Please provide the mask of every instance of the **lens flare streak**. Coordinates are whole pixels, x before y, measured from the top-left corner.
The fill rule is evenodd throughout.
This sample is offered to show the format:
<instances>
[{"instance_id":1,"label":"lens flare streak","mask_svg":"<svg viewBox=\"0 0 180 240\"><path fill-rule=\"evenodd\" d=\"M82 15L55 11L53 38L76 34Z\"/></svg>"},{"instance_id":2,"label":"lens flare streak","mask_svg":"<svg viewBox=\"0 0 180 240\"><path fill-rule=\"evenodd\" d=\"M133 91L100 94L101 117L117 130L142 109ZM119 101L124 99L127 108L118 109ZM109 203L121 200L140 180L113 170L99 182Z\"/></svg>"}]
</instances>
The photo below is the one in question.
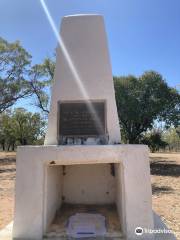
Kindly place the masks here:
<instances>
[{"instance_id":1,"label":"lens flare streak","mask_svg":"<svg viewBox=\"0 0 180 240\"><path fill-rule=\"evenodd\" d=\"M44 0L40 0L40 2L48 20L57 40L59 45L71 71L83 97L85 101L87 101L87 105L89 109L89 110L94 117L98 129L100 129L100 133L103 133L103 129L99 118L97 113L90 101L88 101L90 99L88 94L83 84L75 66L62 39L57 29L53 19Z\"/></svg>"}]
</instances>

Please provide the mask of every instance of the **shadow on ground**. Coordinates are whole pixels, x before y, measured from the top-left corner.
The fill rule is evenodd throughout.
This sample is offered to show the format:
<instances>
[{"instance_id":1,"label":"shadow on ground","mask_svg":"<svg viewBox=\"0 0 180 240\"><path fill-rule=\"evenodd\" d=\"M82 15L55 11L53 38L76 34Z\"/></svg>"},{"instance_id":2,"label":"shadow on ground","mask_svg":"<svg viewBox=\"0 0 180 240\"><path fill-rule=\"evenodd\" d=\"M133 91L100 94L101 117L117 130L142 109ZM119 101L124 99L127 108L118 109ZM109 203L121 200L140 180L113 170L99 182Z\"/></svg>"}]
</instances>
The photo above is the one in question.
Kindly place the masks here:
<instances>
[{"instance_id":1,"label":"shadow on ground","mask_svg":"<svg viewBox=\"0 0 180 240\"><path fill-rule=\"evenodd\" d=\"M162 193L167 194L173 193L174 190L170 187L166 186L157 186L154 184L152 184L152 194L164 194Z\"/></svg>"},{"instance_id":2,"label":"shadow on ground","mask_svg":"<svg viewBox=\"0 0 180 240\"><path fill-rule=\"evenodd\" d=\"M166 176L179 177L180 175L180 165L175 162L177 161L169 161L164 159L166 158L159 157L157 158L152 160L150 164L151 171L151 175L157 175Z\"/></svg>"},{"instance_id":3,"label":"shadow on ground","mask_svg":"<svg viewBox=\"0 0 180 240\"><path fill-rule=\"evenodd\" d=\"M2 158L0 156L0 163L1 165L4 164L2 165L6 164L15 163L16 162L16 158L10 157L9 159L8 157Z\"/></svg>"},{"instance_id":4,"label":"shadow on ground","mask_svg":"<svg viewBox=\"0 0 180 240\"><path fill-rule=\"evenodd\" d=\"M4 158L0 157L0 181L5 180L13 180L15 179L16 167L15 162L16 164L16 159L13 157Z\"/></svg>"},{"instance_id":5,"label":"shadow on ground","mask_svg":"<svg viewBox=\"0 0 180 240\"><path fill-rule=\"evenodd\" d=\"M0 169L0 173L2 173L15 172L16 170L16 168L12 168L10 169Z\"/></svg>"}]
</instances>

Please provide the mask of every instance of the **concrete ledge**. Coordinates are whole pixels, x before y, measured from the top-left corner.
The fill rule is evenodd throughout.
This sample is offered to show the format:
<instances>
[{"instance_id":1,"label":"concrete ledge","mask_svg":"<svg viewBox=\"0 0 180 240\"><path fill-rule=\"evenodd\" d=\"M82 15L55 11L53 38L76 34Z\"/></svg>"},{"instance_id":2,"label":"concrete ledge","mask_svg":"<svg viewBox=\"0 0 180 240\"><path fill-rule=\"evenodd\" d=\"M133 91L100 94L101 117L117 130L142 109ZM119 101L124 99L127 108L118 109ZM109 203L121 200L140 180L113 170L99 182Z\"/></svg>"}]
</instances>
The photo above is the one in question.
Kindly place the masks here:
<instances>
[{"instance_id":1,"label":"concrete ledge","mask_svg":"<svg viewBox=\"0 0 180 240\"><path fill-rule=\"evenodd\" d=\"M17 162L20 155L24 154L24 152L27 157L24 156L23 161L29 160L30 156L38 161L42 161L47 164L53 162L58 165L63 165L84 164L107 163L119 163L123 161L129 153L132 155L141 152L147 156L148 149L146 145L127 145L121 144L119 145L85 145L59 146L55 145L37 146L28 146L18 147L17 156Z\"/></svg>"}]
</instances>

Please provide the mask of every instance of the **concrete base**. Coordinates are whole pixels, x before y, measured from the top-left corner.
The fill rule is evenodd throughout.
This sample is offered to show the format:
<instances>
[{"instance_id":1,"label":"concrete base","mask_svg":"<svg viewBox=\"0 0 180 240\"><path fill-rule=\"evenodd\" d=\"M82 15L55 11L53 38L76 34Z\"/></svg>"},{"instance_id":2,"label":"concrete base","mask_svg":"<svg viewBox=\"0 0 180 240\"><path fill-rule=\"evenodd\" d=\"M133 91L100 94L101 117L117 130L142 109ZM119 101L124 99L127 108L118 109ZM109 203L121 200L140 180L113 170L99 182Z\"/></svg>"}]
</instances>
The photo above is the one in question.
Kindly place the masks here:
<instances>
[{"instance_id":1,"label":"concrete base","mask_svg":"<svg viewBox=\"0 0 180 240\"><path fill-rule=\"evenodd\" d=\"M0 231L0 239L5 240L11 240L13 239L12 235L13 227L13 222L10 223L10 224L5 227L5 228ZM165 225L159 216L155 213L154 214L154 229L164 229L168 230L167 226ZM174 234L154 234L154 239L157 240L177 240ZM48 240L55 240L57 239L53 237L49 237ZM120 239L125 240L125 238L117 238ZM146 240L146 237L142 238L140 238ZM58 240L62 240L59 238L58 236ZM61 239L64 240L64 239L65 238ZM38 239L41 240L43 239ZM87 240L86 238L85 240Z\"/></svg>"},{"instance_id":2,"label":"concrete base","mask_svg":"<svg viewBox=\"0 0 180 240\"><path fill-rule=\"evenodd\" d=\"M13 232L14 239L41 239L46 232L62 202L89 204L100 204L115 203L117 207L123 235L128 239L141 239L133 232L137 226L153 229L153 217L152 212L150 172L148 154L148 147L141 145L102 145L86 146L81 145L77 146L35 146L19 147L17 154L16 196L15 207L15 214ZM152 239L152 235L148 234L145 239ZM89 177L87 175L90 170L91 173ZM112 168L110 167L114 167L114 173Z\"/></svg>"}]
</instances>

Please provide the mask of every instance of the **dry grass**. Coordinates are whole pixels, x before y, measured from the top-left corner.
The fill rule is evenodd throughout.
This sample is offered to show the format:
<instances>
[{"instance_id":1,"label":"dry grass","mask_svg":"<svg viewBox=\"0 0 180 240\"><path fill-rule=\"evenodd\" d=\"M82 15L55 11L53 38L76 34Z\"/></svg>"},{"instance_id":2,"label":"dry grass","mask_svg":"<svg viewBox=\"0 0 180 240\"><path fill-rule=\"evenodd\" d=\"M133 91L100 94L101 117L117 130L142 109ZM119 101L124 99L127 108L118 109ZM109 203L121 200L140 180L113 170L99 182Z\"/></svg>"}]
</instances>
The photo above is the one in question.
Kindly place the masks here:
<instances>
[{"instance_id":1,"label":"dry grass","mask_svg":"<svg viewBox=\"0 0 180 240\"><path fill-rule=\"evenodd\" d=\"M151 174L153 194L153 208L162 218L171 230L172 229L175 233L180 232L180 154L174 153L156 153L150 154L151 162ZM0 229L10 222L13 218L14 200L14 192L15 170L15 153L0 153Z\"/></svg>"},{"instance_id":2,"label":"dry grass","mask_svg":"<svg viewBox=\"0 0 180 240\"><path fill-rule=\"evenodd\" d=\"M151 176L153 196L152 198L153 202L153 209L158 213L169 228L173 230L178 239L180 239L180 154L174 153L169 154L169 153L156 153L150 155L151 159Z\"/></svg>"},{"instance_id":3,"label":"dry grass","mask_svg":"<svg viewBox=\"0 0 180 240\"><path fill-rule=\"evenodd\" d=\"M14 153L9 153L1 152L0 155L0 229L2 228L9 223L13 219L14 203L14 189L15 175L16 167L15 160L16 154Z\"/></svg>"}]
</instances>

